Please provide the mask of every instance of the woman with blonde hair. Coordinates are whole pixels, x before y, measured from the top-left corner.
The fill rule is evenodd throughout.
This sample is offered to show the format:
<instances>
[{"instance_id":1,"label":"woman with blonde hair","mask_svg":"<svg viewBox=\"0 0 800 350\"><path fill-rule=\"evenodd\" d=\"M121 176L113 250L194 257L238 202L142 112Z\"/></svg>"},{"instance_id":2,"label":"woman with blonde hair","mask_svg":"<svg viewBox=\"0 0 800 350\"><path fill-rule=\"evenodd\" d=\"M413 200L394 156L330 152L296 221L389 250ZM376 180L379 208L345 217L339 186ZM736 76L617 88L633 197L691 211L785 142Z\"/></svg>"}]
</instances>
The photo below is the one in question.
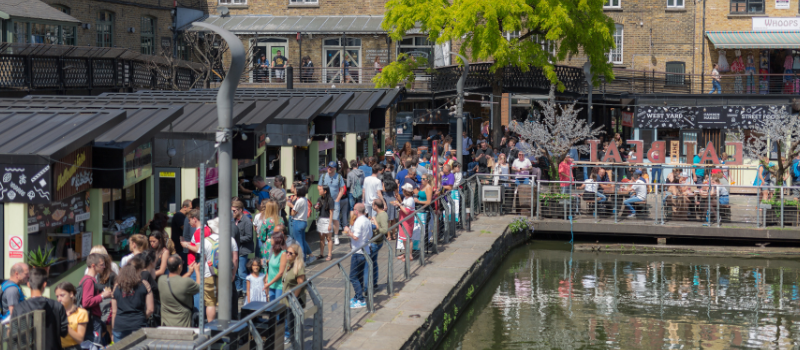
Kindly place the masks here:
<instances>
[{"instance_id":1,"label":"woman with blonde hair","mask_svg":"<svg viewBox=\"0 0 800 350\"><path fill-rule=\"evenodd\" d=\"M272 246L271 243L271 238L273 233L278 225L286 225L280 215L277 201L272 199L263 200L263 214L262 218L263 222L258 232L258 238L261 242L261 253L262 264L265 265L269 259Z\"/></svg>"},{"instance_id":2,"label":"woman with blonde hair","mask_svg":"<svg viewBox=\"0 0 800 350\"><path fill-rule=\"evenodd\" d=\"M143 252L144 250L149 249L147 237L142 234L135 234L130 236L128 240L129 244L129 249L131 253L122 258L119 268L126 266L129 260L134 256Z\"/></svg>"},{"instance_id":3,"label":"woman with blonde hair","mask_svg":"<svg viewBox=\"0 0 800 350\"><path fill-rule=\"evenodd\" d=\"M282 278L283 293L285 294L304 282L306 276L303 252L299 244L295 243L286 249L286 254L287 258L286 265ZM285 341L290 340L293 333L295 319L291 311L286 319L285 330ZM300 288L294 292L296 297L300 303L301 308L305 308L306 300L305 288ZM282 302L288 306L287 300L285 297Z\"/></svg>"}]
</instances>

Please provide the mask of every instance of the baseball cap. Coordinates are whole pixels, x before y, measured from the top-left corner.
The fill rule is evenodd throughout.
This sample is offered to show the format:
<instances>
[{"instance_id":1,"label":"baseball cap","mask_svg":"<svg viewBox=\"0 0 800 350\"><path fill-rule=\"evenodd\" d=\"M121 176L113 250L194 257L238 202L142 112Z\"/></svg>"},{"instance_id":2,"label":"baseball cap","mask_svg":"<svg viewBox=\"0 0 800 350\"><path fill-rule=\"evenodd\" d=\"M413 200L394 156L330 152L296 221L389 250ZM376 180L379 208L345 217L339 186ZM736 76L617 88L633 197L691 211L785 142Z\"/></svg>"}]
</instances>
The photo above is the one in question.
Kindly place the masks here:
<instances>
[{"instance_id":1,"label":"baseball cap","mask_svg":"<svg viewBox=\"0 0 800 350\"><path fill-rule=\"evenodd\" d=\"M638 175L642 175L644 173L640 170L638 169L634 171L634 174Z\"/></svg>"},{"instance_id":2,"label":"baseball cap","mask_svg":"<svg viewBox=\"0 0 800 350\"><path fill-rule=\"evenodd\" d=\"M338 168L338 163L336 161L332 161L328 163L328 167L330 168L334 168L334 169Z\"/></svg>"},{"instance_id":3,"label":"baseball cap","mask_svg":"<svg viewBox=\"0 0 800 350\"><path fill-rule=\"evenodd\" d=\"M392 151L386 151L385 154L386 157L393 157L393 155Z\"/></svg>"},{"instance_id":4,"label":"baseball cap","mask_svg":"<svg viewBox=\"0 0 800 350\"><path fill-rule=\"evenodd\" d=\"M413 191L413 186L409 183L405 183L401 188L405 191L409 191L409 192Z\"/></svg>"}]
</instances>

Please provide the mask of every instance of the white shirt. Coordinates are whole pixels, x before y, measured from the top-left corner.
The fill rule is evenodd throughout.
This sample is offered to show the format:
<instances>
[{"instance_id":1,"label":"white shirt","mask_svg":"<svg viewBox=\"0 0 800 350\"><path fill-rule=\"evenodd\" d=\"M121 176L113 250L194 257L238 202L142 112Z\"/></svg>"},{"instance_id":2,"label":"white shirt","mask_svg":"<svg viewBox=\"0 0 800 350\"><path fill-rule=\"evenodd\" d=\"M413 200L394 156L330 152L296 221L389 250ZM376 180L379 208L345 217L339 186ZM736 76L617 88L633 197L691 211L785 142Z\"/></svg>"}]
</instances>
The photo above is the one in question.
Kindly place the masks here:
<instances>
[{"instance_id":1,"label":"white shirt","mask_svg":"<svg viewBox=\"0 0 800 350\"><path fill-rule=\"evenodd\" d=\"M512 168L515 168L519 170L527 170L529 171L532 167L530 160L526 158L526 159L522 161L518 158L516 159L515 159L512 165Z\"/></svg>"},{"instance_id":2,"label":"white shirt","mask_svg":"<svg viewBox=\"0 0 800 350\"><path fill-rule=\"evenodd\" d=\"M212 261L213 257L212 253L213 245L208 239L204 239L204 251L206 264L205 269L204 278L212 277L213 276L209 267L208 264ZM238 256L238 246L233 238L231 238L232 257ZM219 234L213 233L206 238L208 238L214 241L219 241ZM194 234L193 236L192 243L196 243L194 240Z\"/></svg>"},{"instance_id":3,"label":"white shirt","mask_svg":"<svg viewBox=\"0 0 800 350\"><path fill-rule=\"evenodd\" d=\"M371 223L364 214L356 219L352 228L353 236L357 239L351 240L351 249L358 254L370 254L369 246L367 243L373 236Z\"/></svg>"},{"instance_id":4,"label":"white shirt","mask_svg":"<svg viewBox=\"0 0 800 350\"><path fill-rule=\"evenodd\" d=\"M308 199L304 198L299 198L295 201L293 210L296 211L296 215L292 215L292 219L296 221L306 221L308 217Z\"/></svg>"},{"instance_id":5,"label":"white shirt","mask_svg":"<svg viewBox=\"0 0 800 350\"><path fill-rule=\"evenodd\" d=\"M364 203L366 203L370 206L377 197L378 190L382 190L382 182L376 176L370 176L365 179L363 189L362 187L363 193L363 197Z\"/></svg>"},{"instance_id":6,"label":"white shirt","mask_svg":"<svg viewBox=\"0 0 800 350\"><path fill-rule=\"evenodd\" d=\"M596 193L597 191L598 184L596 183L590 178L590 179L585 180L585 191L588 192Z\"/></svg>"},{"instance_id":7,"label":"white shirt","mask_svg":"<svg viewBox=\"0 0 800 350\"><path fill-rule=\"evenodd\" d=\"M633 191L635 192L635 196L643 200L646 200L647 190L647 188L644 181L643 182L641 178L636 180L636 181L632 186Z\"/></svg>"},{"instance_id":8,"label":"white shirt","mask_svg":"<svg viewBox=\"0 0 800 350\"><path fill-rule=\"evenodd\" d=\"M717 192L719 196L728 196L729 194L729 192L727 186L717 185L716 188Z\"/></svg>"}]
</instances>

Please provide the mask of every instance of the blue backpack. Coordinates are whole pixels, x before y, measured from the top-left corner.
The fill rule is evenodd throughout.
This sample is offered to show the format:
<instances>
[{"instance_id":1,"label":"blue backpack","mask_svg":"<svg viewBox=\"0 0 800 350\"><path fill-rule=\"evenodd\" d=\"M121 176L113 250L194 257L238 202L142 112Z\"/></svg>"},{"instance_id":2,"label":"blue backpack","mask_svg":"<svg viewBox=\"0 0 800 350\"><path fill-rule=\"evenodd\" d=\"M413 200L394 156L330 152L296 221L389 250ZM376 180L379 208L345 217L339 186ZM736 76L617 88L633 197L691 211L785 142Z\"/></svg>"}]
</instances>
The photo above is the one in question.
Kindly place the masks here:
<instances>
[{"instance_id":1,"label":"blue backpack","mask_svg":"<svg viewBox=\"0 0 800 350\"><path fill-rule=\"evenodd\" d=\"M794 179L796 179L800 178L800 161L798 160L794 160L791 167L792 169L792 174Z\"/></svg>"},{"instance_id":2,"label":"blue backpack","mask_svg":"<svg viewBox=\"0 0 800 350\"><path fill-rule=\"evenodd\" d=\"M13 287L17 288L19 293L19 302L21 302L25 300L25 298L24 294L19 286L15 283L8 280L2 283L2 288L0 291L0 304L2 304L2 296L8 288ZM9 318L11 313L9 312L3 312L2 315L2 320L4 321Z\"/></svg>"}]
</instances>

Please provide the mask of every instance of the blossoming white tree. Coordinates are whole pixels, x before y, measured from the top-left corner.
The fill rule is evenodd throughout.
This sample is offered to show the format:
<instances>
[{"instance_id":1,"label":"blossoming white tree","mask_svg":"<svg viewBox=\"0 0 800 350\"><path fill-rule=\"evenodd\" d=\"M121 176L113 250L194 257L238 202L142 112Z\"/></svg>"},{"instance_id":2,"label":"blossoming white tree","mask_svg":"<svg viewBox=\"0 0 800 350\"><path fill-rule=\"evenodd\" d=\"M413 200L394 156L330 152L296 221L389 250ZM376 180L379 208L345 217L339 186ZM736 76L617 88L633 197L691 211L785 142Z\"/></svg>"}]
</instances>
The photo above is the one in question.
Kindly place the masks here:
<instances>
[{"instance_id":1,"label":"blossoming white tree","mask_svg":"<svg viewBox=\"0 0 800 350\"><path fill-rule=\"evenodd\" d=\"M537 110L532 111L533 118L523 122L511 122L510 130L519 134L521 139L525 140L530 149L524 151L534 157L545 155L550 159L550 170L551 178L558 173L558 165L566 156L572 147L576 147L580 153L589 153L589 146L581 142L596 138L603 132L600 127L594 129L583 120L578 118L578 114L582 109L575 108L576 104L557 104L555 98L556 85L551 85L548 102L538 101L541 111Z\"/></svg>"},{"instance_id":2,"label":"blossoming white tree","mask_svg":"<svg viewBox=\"0 0 800 350\"><path fill-rule=\"evenodd\" d=\"M777 186L783 185L785 177L792 161L800 152L800 118L791 115L790 111L784 106L780 107L772 106L769 112L764 118L753 125L748 132L740 128L728 132L727 138L743 143L743 154L744 158L756 159L769 170ZM774 149L778 152L777 165L770 166L769 161L770 152Z\"/></svg>"}]
</instances>

